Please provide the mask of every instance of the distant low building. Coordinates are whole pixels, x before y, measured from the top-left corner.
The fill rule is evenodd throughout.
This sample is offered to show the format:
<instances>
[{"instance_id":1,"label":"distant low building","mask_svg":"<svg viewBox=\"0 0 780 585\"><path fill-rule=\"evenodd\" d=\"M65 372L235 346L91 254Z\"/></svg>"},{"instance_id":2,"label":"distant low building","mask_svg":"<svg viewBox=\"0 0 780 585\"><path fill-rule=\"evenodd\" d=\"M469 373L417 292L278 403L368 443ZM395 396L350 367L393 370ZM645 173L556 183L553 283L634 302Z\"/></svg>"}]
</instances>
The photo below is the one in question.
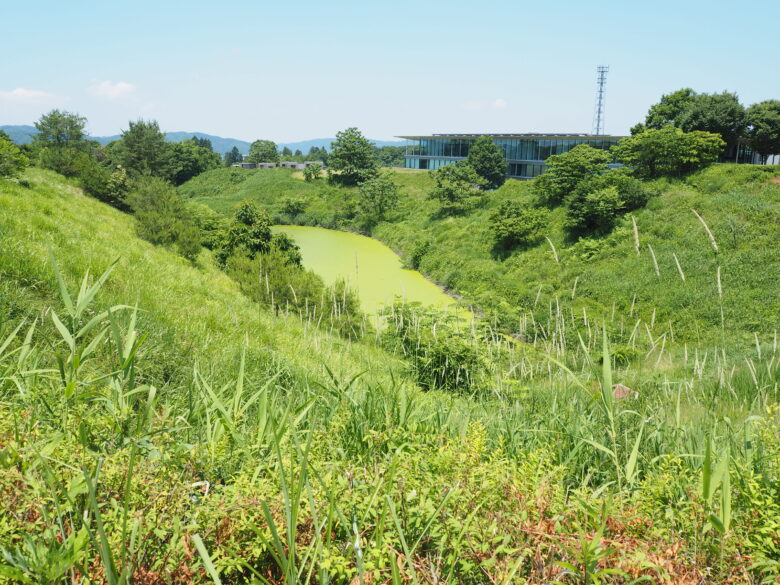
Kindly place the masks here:
<instances>
[{"instance_id":1,"label":"distant low building","mask_svg":"<svg viewBox=\"0 0 780 585\"><path fill-rule=\"evenodd\" d=\"M315 164L324 168L325 166L324 162L320 161L306 161L302 162L292 161L282 161L279 163L265 162L255 163L243 162L230 165L234 168L254 169L285 168L289 168L299 170L303 170L308 167Z\"/></svg>"},{"instance_id":2,"label":"distant low building","mask_svg":"<svg viewBox=\"0 0 780 585\"><path fill-rule=\"evenodd\" d=\"M231 165L233 168L237 168L252 169L257 168L257 164L256 163L244 162L240 162L242 163L238 163Z\"/></svg>"}]
</instances>

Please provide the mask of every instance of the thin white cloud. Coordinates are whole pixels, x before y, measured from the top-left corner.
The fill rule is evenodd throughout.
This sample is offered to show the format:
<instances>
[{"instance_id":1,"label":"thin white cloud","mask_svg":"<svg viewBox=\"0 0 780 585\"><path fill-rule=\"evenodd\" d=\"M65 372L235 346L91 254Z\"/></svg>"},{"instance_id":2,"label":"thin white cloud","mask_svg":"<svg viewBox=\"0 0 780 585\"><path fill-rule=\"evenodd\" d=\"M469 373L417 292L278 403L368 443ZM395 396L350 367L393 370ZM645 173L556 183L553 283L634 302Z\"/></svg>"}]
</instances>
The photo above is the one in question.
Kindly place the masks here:
<instances>
[{"instance_id":1,"label":"thin white cloud","mask_svg":"<svg viewBox=\"0 0 780 585\"><path fill-rule=\"evenodd\" d=\"M7 102L22 104L38 104L48 102L57 96L43 91L23 88L16 88L10 91L6 91L0 90L0 100Z\"/></svg>"},{"instance_id":2,"label":"thin white cloud","mask_svg":"<svg viewBox=\"0 0 780 585\"><path fill-rule=\"evenodd\" d=\"M491 108L494 109L502 109L507 107L508 103L507 101L501 98L496 98L491 104Z\"/></svg>"},{"instance_id":3,"label":"thin white cloud","mask_svg":"<svg viewBox=\"0 0 780 585\"><path fill-rule=\"evenodd\" d=\"M92 94L99 97L109 99L120 99L128 96L135 90L135 86L130 83L121 81L114 83L109 80L106 80L95 83L88 87L88 91Z\"/></svg>"}]
</instances>

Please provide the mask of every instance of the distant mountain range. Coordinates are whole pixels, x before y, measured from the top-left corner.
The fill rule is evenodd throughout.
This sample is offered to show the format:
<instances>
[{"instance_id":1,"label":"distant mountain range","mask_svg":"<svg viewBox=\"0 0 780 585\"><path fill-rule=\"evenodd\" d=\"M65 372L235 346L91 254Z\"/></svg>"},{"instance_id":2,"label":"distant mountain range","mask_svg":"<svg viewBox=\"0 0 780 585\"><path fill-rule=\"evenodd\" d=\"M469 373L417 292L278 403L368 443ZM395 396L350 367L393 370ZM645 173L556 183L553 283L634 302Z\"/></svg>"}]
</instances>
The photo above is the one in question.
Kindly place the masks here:
<instances>
[{"instance_id":1,"label":"distant mountain range","mask_svg":"<svg viewBox=\"0 0 780 585\"><path fill-rule=\"evenodd\" d=\"M166 139L170 142L178 142L192 137L205 138L211 140L213 151L221 154L230 151L235 145L241 154L248 154L251 143L246 141L206 134L199 132L179 132L166 132ZM30 143L38 130L33 126L27 125L1 125L0 129L6 132L16 144ZM320 138L309 140L285 143L278 143L278 149L288 147L293 151L300 150L305 154L313 147L330 149L330 145L336 138ZM107 144L120 138L121 134L111 136L92 136L91 138L102 144ZM378 146L403 146L405 141L384 141L372 140Z\"/></svg>"}]
</instances>

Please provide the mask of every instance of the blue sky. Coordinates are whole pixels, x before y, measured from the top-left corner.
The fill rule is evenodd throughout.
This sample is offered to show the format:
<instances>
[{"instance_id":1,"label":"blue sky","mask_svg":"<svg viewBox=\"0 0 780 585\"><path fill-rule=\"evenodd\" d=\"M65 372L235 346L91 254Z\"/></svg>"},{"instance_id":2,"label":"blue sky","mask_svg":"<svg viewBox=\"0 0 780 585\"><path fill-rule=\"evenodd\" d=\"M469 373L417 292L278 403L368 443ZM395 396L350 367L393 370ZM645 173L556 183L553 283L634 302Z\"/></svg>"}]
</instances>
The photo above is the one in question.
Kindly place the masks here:
<instances>
[{"instance_id":1,"label":"blue sky","mask_svg":"<svg viewBox=\"0 0 780 585\"><path fill-rule=\"evenodd\" d=\"M302 0L294 3L236 0L225 3L170 0L39 1L0 3L0 124L30 124L52 107L76 111L87 117L92 135L117 134L133 118L157 119L164 130L198 131L248 140L265 137L280 142L332 136L339 130L354 125L374 139L392 139L395 135L441 132L590 132L592 124L597 64L609 64L605 125L607 133L624 134L662 94L687 86L703 92L735 90L745 104L780 97L780 2L667 1L639 2L588 1L528 2L524 0L479 2Z\"/></svg>"}]
</instances>

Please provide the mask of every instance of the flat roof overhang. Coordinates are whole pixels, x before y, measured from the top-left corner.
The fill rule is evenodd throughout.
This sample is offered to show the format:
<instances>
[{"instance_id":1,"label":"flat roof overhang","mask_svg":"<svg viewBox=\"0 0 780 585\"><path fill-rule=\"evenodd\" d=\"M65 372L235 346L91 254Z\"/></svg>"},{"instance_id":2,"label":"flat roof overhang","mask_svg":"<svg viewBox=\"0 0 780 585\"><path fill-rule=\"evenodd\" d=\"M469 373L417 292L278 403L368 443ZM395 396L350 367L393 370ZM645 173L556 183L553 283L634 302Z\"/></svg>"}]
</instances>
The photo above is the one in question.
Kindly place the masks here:
<instances>
[{"instance_id":1,"label":"flat roof overhang","mask_svg":"<svg viewBox=\"0 0 780 585\"><path fill-rule=\"evenodd\" d=\"M627 136L605 135L600 135L576 133L567 134L563 133L542 134L540 133L523 133L521 134L437 134L418 136L395 136L398 138L409 140L416 140L436 138L477 138L486 135L492 138L501 139L524 138L553 139L592 139L596 140L601 139L618 139L627 138Z\"/></svg>"}]
</instances>

